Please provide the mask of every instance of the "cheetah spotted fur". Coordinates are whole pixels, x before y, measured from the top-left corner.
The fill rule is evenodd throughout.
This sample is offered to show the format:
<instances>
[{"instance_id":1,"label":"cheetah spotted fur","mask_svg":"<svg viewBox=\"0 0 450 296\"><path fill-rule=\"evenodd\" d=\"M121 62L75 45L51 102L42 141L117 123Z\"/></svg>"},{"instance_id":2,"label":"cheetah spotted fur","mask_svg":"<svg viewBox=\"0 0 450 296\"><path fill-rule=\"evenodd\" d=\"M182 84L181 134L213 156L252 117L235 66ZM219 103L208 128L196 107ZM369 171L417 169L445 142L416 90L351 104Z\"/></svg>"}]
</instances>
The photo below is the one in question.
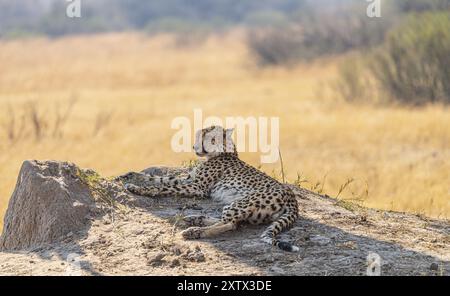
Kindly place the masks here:
<instances>
[{"instance_id":1,"label":"cheetah spotted fur","mask_svg":"<svg viewBox=\"0 0 450 296\"><path fill-rule=\"evenodd\" d=\"M185 217L185 222L189 225L196 225L185 230L181 234L186 239L196 239L216 236L227 231L234 230L242 223L260 224L271 223L261 236L262 241L273 245L285 251L299 251L298 247L287 242L281 241L276 238L279 233L291 227L298 217L298 207L296 198L291 189L276 180L239 159L235 146L231 138L232 130L225 130L217 125L197 131L194 149L196 154L201 157L206 157L206 161L202 163L192 172L183 177L153 177L141 175L142 182L138 185L134 184L125 184L126 189L134 194L151 197L172 196L211 198L220 203L226 204L223 209L221 219L203 216L191 216Z\"/></svg>"}]
</instances>

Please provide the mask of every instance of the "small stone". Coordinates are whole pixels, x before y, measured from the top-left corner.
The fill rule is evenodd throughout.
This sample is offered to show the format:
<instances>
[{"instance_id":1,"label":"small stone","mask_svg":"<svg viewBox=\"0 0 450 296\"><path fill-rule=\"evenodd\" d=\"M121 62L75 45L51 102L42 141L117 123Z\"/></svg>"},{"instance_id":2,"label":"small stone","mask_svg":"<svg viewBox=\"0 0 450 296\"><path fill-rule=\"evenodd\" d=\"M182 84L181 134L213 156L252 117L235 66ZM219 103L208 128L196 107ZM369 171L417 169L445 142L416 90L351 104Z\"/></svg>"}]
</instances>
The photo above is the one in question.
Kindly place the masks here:
<instances>
[{"instance_id":1,"label":"small stone","mask_svg":"<svg viewBox=\"0 0 450 296\"><path fill-rule=\"evenodd\" d=\"M275 260L273 256L267 256L264 261L269 263L273 263Z\"/></svg>"},{"instance_id":2,"label":"small stone","mask_svg":"<svg viewBox=\"0 0 450 296\"><path fill-rule=\"evenodd\" d=\"M196 253L195 257L195 261L198 262L202 262L206 261L206 259L203 253L201 252L197 252L199 253Z\"/></svg>"},{"instance_id":3,"label":"small stone","mask_svg":"<svg viewBox=\"0 0 450 296\"><path fill-rule=\"evenodd\" d=\"M164 262L163 257L164 259L165 255L164 253L159 253L157 254L148 260L148 264L154 267L162 265Z\"/></svg>"},{"instance_id":4,"label":"small stone","mask_svg":"<svg viewBox=\"0 0 450 296\"><path fill-rule=\"evenodd\" d=\"M173 259L170 265L170 267L173 267L171 268L175 267L180 266L180 261L177 259Z\"/></svg>"},{"instance_id":5,"label":"small stone","mask_svg":"<svg viewBox=\"0 0 450 296\"><path fill-rule=\"evenodd\" d=\"M430 266L430 270L434 271L438 271L439 267L439 265L435 262L433 262Z\"/></svg>"},{"instance_id":6,"label":"small stone","mask_svg":"<svg viewBox=\"0 0 450 296\"><path fill-rule=\"evenodd\" d=\"M153 257L152 260L157 261L158 261L162 260L165 256L165 254L161 253L159 253Z\"/></svg>"},{"instance_id":7,"label":"small stone","mask_svg":"<svg viewBox=\"0 0 450 296\"><path fill-rule=\"evenodd\" d=\"M273 266L269 268L269 271L272 273L276 274L281 275L285 274L285 272L282 268L275 266Z\"/></svg>"},{"instance_id":8,"label":"small stone","mask_svg":"<svg viewBox=\"0 0 450 296\"><path fill-rule=\"evenodd\" d=\"M182 254L182 253L179 247L174 246L172 249L172 252L176 255L178 256Z\"/></svg>"},{"instance_id":9,"label":"small stone","mask_svg":"<svg viewBox=\"0 0 450 296\"><path fill-rule=\"evenodd\" d=\"M201 250L199 246L197 246L196 245L195 250L196 251L188 250L183 255L182 257L192 262L202 262L206 261L205 255L204 254Z\"/></svg>"}]
</instances>

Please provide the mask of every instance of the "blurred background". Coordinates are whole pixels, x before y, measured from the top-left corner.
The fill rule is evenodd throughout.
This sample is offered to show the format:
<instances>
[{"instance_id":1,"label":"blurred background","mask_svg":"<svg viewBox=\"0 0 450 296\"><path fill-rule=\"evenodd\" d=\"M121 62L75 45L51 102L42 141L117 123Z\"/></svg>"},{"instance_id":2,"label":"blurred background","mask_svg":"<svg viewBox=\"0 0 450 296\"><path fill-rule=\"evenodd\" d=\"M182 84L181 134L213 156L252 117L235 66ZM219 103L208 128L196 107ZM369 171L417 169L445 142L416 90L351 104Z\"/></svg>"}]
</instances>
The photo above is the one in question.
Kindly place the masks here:
<instances>
[{"instance_id":1,"label":"blurred background","mask_svg":"<svg viewBox=\"0 0 450 296\"><path fill-rule=\"evenodd\" d=\"M178 116L193 117L193 108L201 108L205 116L280 116L280 146L287 180L314 191L335 197L350 210L354 204L448 219L450 211L450 0L194 0L141 1L137 0L81 0L81 17L68 18L67 7L78 1L50 0L0 0L0 219L5 211L22 162L26 159L48 159L67 160L111 176L157 164L180 165L194 159L193 154L172 152L170 141L175 131L170 128L171 120ZM280 178L280 164L260 165L258 153L243 153L242 158L272 175Z\"/></svg>"}]
</instances>

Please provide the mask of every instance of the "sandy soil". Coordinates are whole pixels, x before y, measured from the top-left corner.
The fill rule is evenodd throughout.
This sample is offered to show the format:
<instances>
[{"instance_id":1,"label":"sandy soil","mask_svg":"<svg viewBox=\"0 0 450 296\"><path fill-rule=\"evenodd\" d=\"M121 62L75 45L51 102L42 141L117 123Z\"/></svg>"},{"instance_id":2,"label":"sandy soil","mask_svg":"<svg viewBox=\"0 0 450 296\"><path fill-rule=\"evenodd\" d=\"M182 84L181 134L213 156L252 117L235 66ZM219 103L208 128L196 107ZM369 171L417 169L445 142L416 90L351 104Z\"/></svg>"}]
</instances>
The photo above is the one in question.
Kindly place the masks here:
<instances>
[{"instance_id":1,"label":"sandy soil","mask_svg":"<svg viewBox=\"0 0 450 296\"><path fill-rule=\"evenodd\" d=\"M244 226L237 231L228 233L219 238L194 241L183 241L178 232L185 227L180 220L183 215L196 214L220 215L220 208L210 201L175 198L148 198L135 196L122 192L114 209L99 203L98 207L101 214L92 218L86 229L77 233L70 233L59 243L17 252L0 252L0 275L325 275L365 275L369 272L377 273L377 262L381 263L380 275L450 275L450 223L407 214L374 210L362 208L301 189L297 189L301 217L290 231L283 233L280 237L296 243L301 249L299 253L287 253L261 243L258 238L265 226Z\"/></svg>"}]
</instances>

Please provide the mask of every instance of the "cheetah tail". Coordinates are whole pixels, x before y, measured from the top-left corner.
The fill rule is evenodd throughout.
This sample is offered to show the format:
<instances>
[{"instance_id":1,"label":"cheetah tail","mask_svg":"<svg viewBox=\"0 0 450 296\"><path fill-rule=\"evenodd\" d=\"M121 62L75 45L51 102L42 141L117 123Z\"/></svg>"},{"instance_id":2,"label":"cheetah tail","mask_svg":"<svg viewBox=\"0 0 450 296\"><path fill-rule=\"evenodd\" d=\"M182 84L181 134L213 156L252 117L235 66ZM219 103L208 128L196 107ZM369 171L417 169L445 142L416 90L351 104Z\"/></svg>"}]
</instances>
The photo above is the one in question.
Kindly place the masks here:
<instances>
[{"instance_id":1,"label":"cheetah tail","mask_svg":"<svg viewBox=\"0 0 450 296\"><path fill-rule=\"evenodd\" d=\"M289 207L287 212L282 215L267 228L261 236L262 241L270 244L275 246L284 251L293 252L298 252L300 248L288 242L278 240L276 237L279 233L290 228L298 217L298 211L296 207Z\"/></svg>"}]
</instances>

